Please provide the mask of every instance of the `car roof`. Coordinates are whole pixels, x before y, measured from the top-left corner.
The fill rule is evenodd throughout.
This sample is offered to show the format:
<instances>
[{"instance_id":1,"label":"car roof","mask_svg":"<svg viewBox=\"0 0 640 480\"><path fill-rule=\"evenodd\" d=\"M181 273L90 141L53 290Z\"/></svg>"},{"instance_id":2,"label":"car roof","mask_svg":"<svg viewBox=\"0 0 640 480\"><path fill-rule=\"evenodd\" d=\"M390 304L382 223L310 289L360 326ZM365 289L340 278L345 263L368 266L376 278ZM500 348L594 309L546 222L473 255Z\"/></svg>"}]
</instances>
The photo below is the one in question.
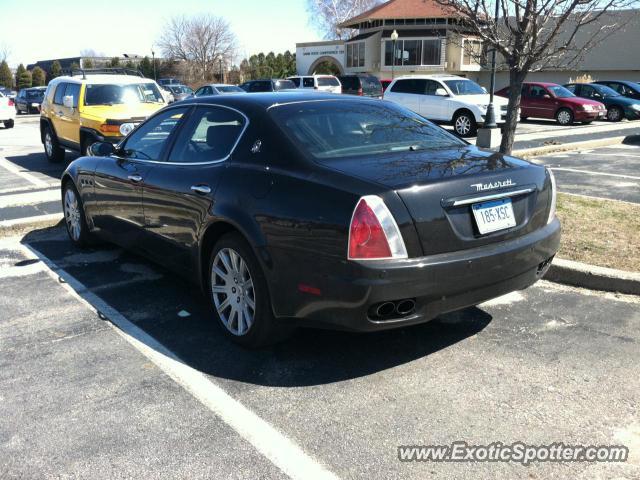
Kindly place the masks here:
<instances>
[{"instance_id":1,"label":"car roof","mask_svg":"<svg viewBox=\"0 0 640 480\"><path fill-rule=\"evenodd\" d=\"M105 74L87 75L85 79L81 74L78 75L56 77L52 82L58 83L62 81L74 83L97 84L137 84L153 82L155 81L153 79L131 75L117 75Z\"/></svg>"},{"instance_id":2,"label":"car roof","mask_svg":"<svg viewBox=\"0 0 640 480\"><path fill-rule=\"evenodd\" d=\"M443 80L448 79L471 80L467 78L455 75L447 74L425 74L423 75L408 75L397 77L394 81L400 80L413 79L434 79Z\"/></svg>"},{"instance_id":3,"label":"car roof","mask_svg":"<svg viewBox=\"0 0 640 480\"><path fill-rule=\"evenodd\" d=\"M277 92L263 92L246 95L204 96L186 99L180 102L180 105L197 104L212 104L226 106L240 109L257 107L265 110L271 107L275 106L299 103L303 103L333 100L343 102L363 102L370 101L371 103L380 104L380 100L354 96L352 97L338 94L324 93L314 93L300 92L292 90Z\"/></svg>"},{"instance_id":4,"label":"car roof","mask_svg":"<svg viewBox=\"0 0 640 480\"><path fill-rule=\"evenodd\" d=\"M523 82L523 85L536 85L548 87L551 86L560 86L559 84L550 82Z\"/></svg>"}]
</instances>

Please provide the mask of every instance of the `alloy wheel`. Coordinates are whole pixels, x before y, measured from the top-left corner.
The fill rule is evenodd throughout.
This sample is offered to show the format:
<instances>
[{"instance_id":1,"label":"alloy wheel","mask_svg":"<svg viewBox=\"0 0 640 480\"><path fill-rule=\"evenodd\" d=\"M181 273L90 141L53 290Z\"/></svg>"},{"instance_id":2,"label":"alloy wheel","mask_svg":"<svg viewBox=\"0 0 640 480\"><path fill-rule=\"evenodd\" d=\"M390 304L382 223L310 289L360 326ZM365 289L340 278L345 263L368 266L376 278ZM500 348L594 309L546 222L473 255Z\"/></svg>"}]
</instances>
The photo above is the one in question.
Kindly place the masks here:
<instances>
[{"instance_id":1,"label":"alloy wheel","mask_svg":"<svg viewBox=\"0 0 640 480\"><path fill-rule=\"evenodd\" d=\"M613 122L620 120L621 114L620 110L617 108L614 108L610 109L607 116L610 121L615 121Z\"/></svg>"},{"instance_id":2,"label":"alloy wheel","mask_svg":"<svg viewBox=\"0 0 640 480\"><path fill-rule=\"evenodd\" d=\"M212 263L211 280L211 289L214 305L222 323L233 335L240 336L247 334L254 322L256 310L254 284L247 264L238 252L230 248L222 248L216 255Z\"/></svg>"},{"instance_id":3,"label":"alloy wheel","mask_svg":"<svg viewBox=\"0 0 640 480\"><path fill-rule=\"evenodd\" d=\"M48 157L52 157L53 155L53 144L50 132L47 131L45 135L45 147L46 153Z\"/></svg>"},{"instance_id":4,"label":"alloy wheel","mask_svg":"<svg viewBox=\"0 0 640 480\"><path fill-rule=\"evenodd\" d=\"M455 129L458 134L463 136L469 134L471 127L471 120L465 115L460 115L456 120L455 125Z\"/></svg>"},{"instance_id":5,"label":"alloy wheel","mask_svg":"<svg viewBox=\"0 0 640 480\"><path fill-rule=\"evenodd\" d=\"M564 110L558 113L558 120L560 124L565 125L569 124L571 121L571 116L570 112Z\"/></svg>"},{"instance_id":6,"label":"alloy wheel","mask_svg":"<svg viewBox=\"0 0 640 480\"><path fill-rule=\"evenodd\" d=\"M65 219L68 231L71 237L74 241L78 241L80 239L81 231L81 219L79 203L75 193L72 188L68 188L65 193L64 200L64 211Z\"/></svg>"}]
</instances>

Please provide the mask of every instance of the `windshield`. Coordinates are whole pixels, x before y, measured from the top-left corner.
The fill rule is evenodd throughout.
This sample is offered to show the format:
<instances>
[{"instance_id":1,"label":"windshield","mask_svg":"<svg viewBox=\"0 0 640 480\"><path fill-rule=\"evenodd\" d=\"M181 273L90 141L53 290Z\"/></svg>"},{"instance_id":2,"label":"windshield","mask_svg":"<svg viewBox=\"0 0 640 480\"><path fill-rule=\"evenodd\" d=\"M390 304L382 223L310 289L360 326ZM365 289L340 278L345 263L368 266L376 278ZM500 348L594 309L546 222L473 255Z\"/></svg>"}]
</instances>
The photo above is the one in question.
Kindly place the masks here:
<instances>
[{"instance_id":1,"label":"windshield","mask_svg":"<svg viewBox=\"0 0 640 480\"><path fill-rule=\"evenodd\" d=\"M221 93L236 93L240 92L241 93L245 93L245 91L240 88L236 86L217 86L216 89Z\"/></svg>"},{"instance_id":2,"label":"windshield","mask_svg":"<svg viewBox=\"0 0 640 480\"><path fill-rule=\"evenodd\" d=\"M615 97L620 96L620 94L611 88L607 86L595 84L591 84L591 85L598 93L604 97Z\"/></svg>"},{"instance_id":3,"label":"windshield","mask_svg":"<svg viewBox=\"0 0 640 480\"><path fill-rule=\"evenodd\" d=\"M486 92L481 86L474 82L469 80L446 80L444 82L454 95L469 95L486 94Z\"/></svg>"},{"instance_id":4,"label":"windshield","mask_svg":"<svg viewBox=\"0 0 640 480\"><path fill-rule=\"evenodd\" d=\"M26 93L27 98L30 99L40 99L42 98L44 94L44 90L28 90Z\"/></svg>"},{"instance_id":5,"label":"windshield","mask_svg":"<svg viewBox=\"0 0 640 480\"><path fill-rule=\"evenodd\" d=\"M355 102L333 101L322 101L277 106L270 111L276 122L301 149L317 159L330 159L396 152L406 152L430 149L460 147L466 145L461 140L414 113L400 106L391 104L387 105Z\"/></svg>"},{"instance_id":6,"label":"windshield","mask_svg":"<svg viewBox=\"0 0 640 480\"><path fill-rule=\"evenodd\" d=\"M85 105L106 105L125 104L148 103L164 103L163 98L155 83L145 83L143 84L115 85L116 84L89 84L86 86L85 101Z\"/></svg>"},{"instance_id":7,"label":"windshield","mask_svg":"<svg viewBox=\"0 0 640 480\"><path fill-rule=\"evenodd\" d=\"M574 97L575 95L570 91L564 87L562 86L556 85L558 86L551 86L547 87L554 97L559 98L565 98Z\"/></svg>"}]
</instances>

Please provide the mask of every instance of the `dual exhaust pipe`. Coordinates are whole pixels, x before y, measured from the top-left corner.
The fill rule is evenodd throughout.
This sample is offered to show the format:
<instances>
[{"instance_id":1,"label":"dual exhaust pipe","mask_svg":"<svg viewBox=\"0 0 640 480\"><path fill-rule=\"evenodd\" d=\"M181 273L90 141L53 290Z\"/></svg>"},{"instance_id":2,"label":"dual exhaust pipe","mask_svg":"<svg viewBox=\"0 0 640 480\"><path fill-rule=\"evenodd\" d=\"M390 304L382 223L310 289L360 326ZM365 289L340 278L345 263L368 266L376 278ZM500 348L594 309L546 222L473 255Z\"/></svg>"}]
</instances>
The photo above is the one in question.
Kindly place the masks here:
<instances>
[{"instance_id":1,"label":"dual exhaust pipe","mask_svg":"<svg viewBox=\"0 0 640 480\"><path fill-rule=\"evenodd\" d=\"M373 312L375 316L382 319L400 316L400 317L408 315L414 312L416 304L414 299L403 299L401 300L384 302L374 307Z\"/></svg>"}]
</instances>

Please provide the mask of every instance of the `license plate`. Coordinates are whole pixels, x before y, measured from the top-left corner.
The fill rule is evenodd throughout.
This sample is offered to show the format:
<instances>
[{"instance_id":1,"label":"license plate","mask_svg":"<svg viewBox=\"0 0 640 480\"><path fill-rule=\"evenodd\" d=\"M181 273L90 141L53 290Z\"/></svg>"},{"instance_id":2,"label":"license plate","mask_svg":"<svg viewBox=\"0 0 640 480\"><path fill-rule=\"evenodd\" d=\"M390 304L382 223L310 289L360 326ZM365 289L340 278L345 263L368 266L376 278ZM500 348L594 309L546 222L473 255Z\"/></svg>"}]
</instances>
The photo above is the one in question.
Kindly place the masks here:
<instances>
[{"instance_id":1,"label":"license plate","mask_svg":"<svg viewBox=\"0 0 640 480\"><path fill-rule=\"evenodd\" d=\"M473 204L472 209L480 234L486 234L516 226L511 200L507 198L488 202Z\"/></svg>"}]
</instances>

